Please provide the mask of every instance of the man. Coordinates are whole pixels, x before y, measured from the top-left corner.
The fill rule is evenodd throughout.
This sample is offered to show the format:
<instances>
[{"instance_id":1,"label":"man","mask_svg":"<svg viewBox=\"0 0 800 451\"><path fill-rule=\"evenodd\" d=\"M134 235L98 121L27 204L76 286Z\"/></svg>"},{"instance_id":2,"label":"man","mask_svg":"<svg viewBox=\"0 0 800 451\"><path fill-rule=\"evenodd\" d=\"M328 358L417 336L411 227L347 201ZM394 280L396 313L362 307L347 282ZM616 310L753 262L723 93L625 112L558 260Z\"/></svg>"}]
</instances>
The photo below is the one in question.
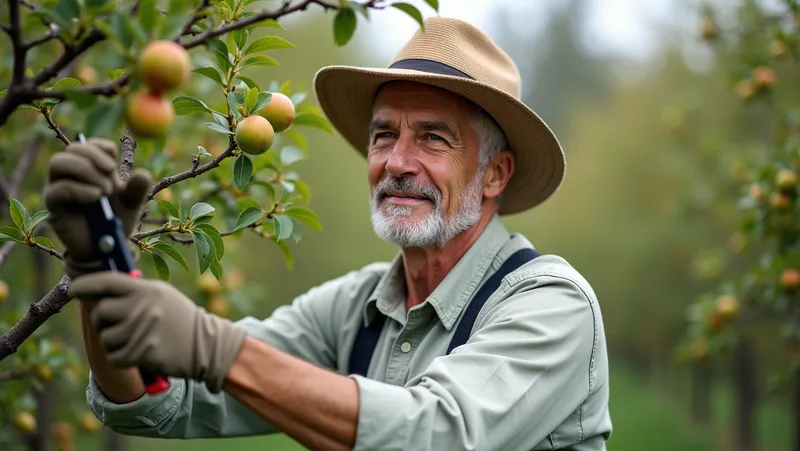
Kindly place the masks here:
<instances>
[{"instance_id":1,"label":"man","mask_svg":"<svg viewBox=\"0 0 800 451\"><path fill-rule=\"evenodd\" d=\"M434 18L406 44L388 70L337 66L321 69L315 80L316 93L327 116L349 142L367 157L373 224L378 236L401 247L393 262L370 264L312 289L264 320L246 318L236 323L208 314L167 283L98 270L79 208L107 192L128 233L133 228L151 179L139 171L124 185L115 174L115 147L105 140L73 145L53 158L45 196L54 228L66 246L65 260L73 295L79 298L87 354L92 370L86 399L101 422L122 434L170 438L227 437L283 432L312 449L403 450L515 450L550 449L603 450L610 434L608 365L601 312L591 286L562 257L536 254L525 237L507 232L498 217L534 207L550 196L563 179L564 157L556 139L538 116L520 101L520 78L515 64L487 36L461 20ZM137 367L169 376L170 387L162 393L147 394Z\"/></svg>"}]
</instances>

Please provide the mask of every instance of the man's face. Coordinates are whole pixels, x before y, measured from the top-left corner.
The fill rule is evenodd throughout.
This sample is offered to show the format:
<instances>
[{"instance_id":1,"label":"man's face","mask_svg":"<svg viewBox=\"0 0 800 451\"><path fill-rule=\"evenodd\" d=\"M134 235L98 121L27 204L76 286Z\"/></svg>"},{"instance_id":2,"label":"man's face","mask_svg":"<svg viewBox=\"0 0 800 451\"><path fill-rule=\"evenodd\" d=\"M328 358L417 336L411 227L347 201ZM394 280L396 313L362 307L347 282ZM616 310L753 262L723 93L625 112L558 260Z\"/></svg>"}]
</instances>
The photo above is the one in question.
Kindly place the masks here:
<instances>
[{"instance_id":1,"label":"man's face","mask_svg":"<svg viewBox=\"0 0 800 451\"><path fill-rule=\"evenodd\" d=\"M377 234L383 239L403 247L442 246L456 235L474 225L480 217L483 186L483 171L479 171L479 149L480 137L474 127L475 111L471 105L456 95L433 87L405 82L395 82L384 86L376 99L370 136L368 160L368 177L371 190L372 221Z\"/></svg>"}]
</instances>

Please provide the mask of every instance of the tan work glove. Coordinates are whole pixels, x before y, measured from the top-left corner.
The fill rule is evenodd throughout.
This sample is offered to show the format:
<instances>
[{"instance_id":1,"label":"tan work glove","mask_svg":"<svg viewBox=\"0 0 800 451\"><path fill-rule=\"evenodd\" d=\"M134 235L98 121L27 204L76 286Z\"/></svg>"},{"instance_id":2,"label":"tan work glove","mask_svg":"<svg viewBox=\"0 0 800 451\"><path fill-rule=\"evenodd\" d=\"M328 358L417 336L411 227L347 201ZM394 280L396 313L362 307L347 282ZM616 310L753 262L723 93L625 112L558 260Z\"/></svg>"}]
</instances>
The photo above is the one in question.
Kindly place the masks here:
<instances>
[{"instance_id":1,"label":"tan work glove","mask_svg":"<svg viewBox=\"0 0 800 451\"><path fill-rule=\"evenodd\" d=\"M100 300L92 309L91 320L98 333L100 342L106 350L109 361L115 366L126 367L136 366L142 369L174 377L187 378L204 382L212 393L218 393L246 335L245 330L236 326L230 320L213 315L197 305L172 285L160 280L135 278L119 272L105 271L81 276L73 280L69 290L71 295L84 301Z\"/></svg>"},{"instance_id":2,"label":"tan work glove","mask_svg":"<svg viewBox=\"0 0 800 451\"><path fill-rule=\"evenodd\" d=\"M49 163L48 177L43 196L45 206L49 212L48 221L56 234L66 248L64 259L67 274L72 278L87 273L102 270L100 256L94 251L85 215L86 207L91 203L97 202L101 194L106 194L115 213L123 224L125 236L131 234L141 214L146 195L152 180L146 171L138 170L132 173L126 184L122 182L117 171L117 147L111 140L92 138L85 143L71 143L64 151L54 154Z\"/></svg>"}]
</instances>

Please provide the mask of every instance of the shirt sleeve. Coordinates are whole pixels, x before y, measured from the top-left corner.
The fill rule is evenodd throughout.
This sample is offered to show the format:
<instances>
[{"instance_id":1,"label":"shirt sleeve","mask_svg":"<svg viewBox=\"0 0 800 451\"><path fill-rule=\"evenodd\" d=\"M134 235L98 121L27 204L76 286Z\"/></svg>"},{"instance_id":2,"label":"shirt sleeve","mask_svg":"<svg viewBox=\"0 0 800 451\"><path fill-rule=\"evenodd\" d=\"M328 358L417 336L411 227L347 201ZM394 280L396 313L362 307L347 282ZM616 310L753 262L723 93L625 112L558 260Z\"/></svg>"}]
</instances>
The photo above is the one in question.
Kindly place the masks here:
<instances>
[{"instance_id":1,"label":"shirt sleeve","mask_svg":"<svg viewBox=\"0 0 800 451\"><path fill-rule=\"evenodd\" d=\"M594 301L575 283L559 276L538 276L526 289L503 282L502 289L515 292L493 308L488 306L486 316L478 320L470 340L449 355L436 358L427 370L403 386L393 386L354 375L360 394L360 409L355 449L442 451L503 449L508 451L533 449L584 402L592 389L590 372L595 346L596 321Z\"/></svg>"},{"instance_id":2,"label":"shirt sleeve","mask_svg":"<svg viewBox=\"0 0 800 451\"><path fill-rule=\"evenodd\" d=\"M245 436L275 433L276 429L234 398L223 392L211 394L202 383L190 380L170 378L171 387L167 392L156 395L145 395L131 403L119 404L112 402L104 395L90 372L90 380L86 390L86 398L90 409L101 422L114 431L128 435L163 438L200 438ZM358 274L353 272L313 288L295 299L291 304L280 306L267 318L262 321L249 316L237 322L251 336L264 341L279 349L322 367L334 368L336 364L336 341L338 337L336 299L344 295L356 280Z\"/></svg>"}]
</instances>

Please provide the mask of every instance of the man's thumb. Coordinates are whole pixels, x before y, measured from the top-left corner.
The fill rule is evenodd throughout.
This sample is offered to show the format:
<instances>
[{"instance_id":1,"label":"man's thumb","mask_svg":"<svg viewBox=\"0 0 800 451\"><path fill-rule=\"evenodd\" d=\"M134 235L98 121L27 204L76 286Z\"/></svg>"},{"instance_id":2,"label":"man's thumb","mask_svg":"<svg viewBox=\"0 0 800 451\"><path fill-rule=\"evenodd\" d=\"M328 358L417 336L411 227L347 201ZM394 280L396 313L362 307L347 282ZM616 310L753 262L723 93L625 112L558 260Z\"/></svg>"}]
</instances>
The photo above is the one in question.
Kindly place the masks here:
<instances>
[{"instance_id":1,"label":"man's thumb","mask_svg":"<svg viewBox=\"0 0 800 451\"><path fill-rule=\"evenodd\" d=\"M119 198L122 205L126 208L134 210L140 208L146 197L148 191L152 184L152 179L148 171L142 169L138 169L131 174L129 179L120 193Z\"/></svg>"}]
</instances>

